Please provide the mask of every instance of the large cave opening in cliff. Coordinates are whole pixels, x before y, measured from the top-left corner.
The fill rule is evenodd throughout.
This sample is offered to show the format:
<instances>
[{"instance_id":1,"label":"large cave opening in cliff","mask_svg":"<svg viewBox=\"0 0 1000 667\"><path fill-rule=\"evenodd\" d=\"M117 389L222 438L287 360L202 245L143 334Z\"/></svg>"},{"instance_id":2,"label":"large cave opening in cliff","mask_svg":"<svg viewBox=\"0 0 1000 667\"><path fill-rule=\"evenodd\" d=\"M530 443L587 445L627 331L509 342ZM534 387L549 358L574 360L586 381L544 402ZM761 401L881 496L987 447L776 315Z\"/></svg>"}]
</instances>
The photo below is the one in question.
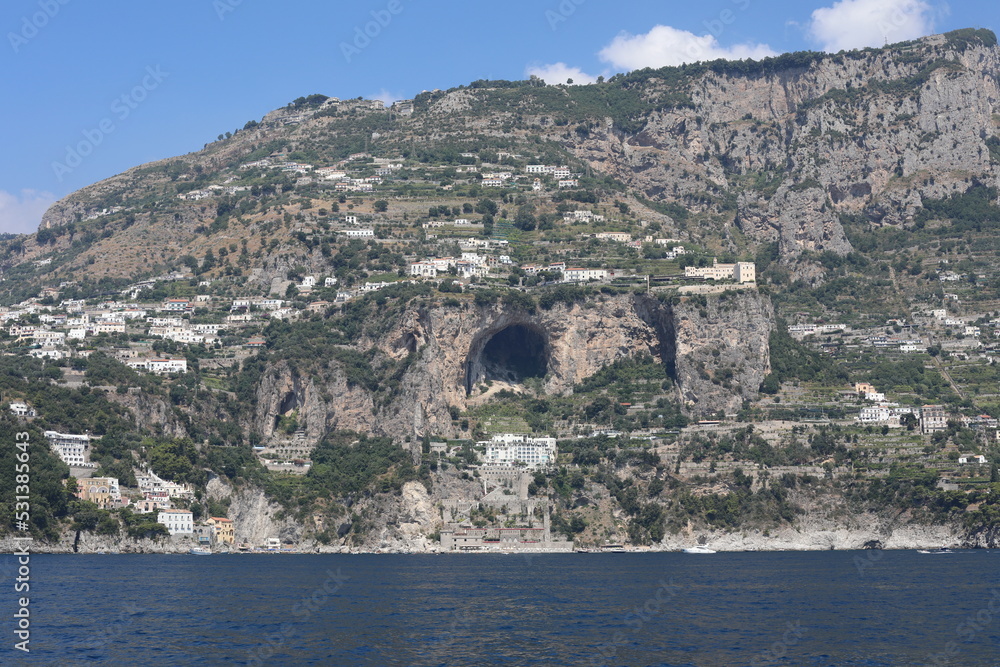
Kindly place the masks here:
<instances>
[{"instance_id":1,"label":"large cave opening in cliff","mask_svg":"<svg viewBox=\"0 0 1000 667\"><path fill-rule=\"evenodd\" d=\"M278 410L273 419L274 420L273 429L283 428L288 423L290 414L299 409L301 402L294 391L289 391L283 397L279 405Z\"/></svg>"},{"instance_id":2,"label":"large cave opening in cliff","mask_svg":"<svg viewBox=\"0 0 1000 667\"><path fill-rule=\"evenodd\" d=\"M548 372L550 349L543 330L524 324L513 324L498 331L474 346L467 364L466 381L467 392L471 393L476 383L488 381L502 381L512 383L520 383L529 378L543 378Z\"/></svg>"}]
</instances>

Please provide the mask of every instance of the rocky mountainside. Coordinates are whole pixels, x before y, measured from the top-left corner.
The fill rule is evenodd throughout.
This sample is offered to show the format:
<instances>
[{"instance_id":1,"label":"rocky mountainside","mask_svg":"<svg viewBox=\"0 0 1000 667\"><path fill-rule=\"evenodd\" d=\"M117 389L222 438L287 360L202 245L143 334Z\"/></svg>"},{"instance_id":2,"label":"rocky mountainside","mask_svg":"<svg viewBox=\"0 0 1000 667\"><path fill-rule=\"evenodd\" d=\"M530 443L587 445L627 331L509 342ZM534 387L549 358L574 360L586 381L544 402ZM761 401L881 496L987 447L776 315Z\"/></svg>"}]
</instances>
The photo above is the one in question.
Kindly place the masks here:
<instances>
[{"instance_id":1,"label":"rocky mountainside","mask_svg":"<svg viewBox=\"0 0 1000 667\"><path fill-rule=\"evenodd\" d=\"M997 186L1000 160L998 70L1000 51L991 32L966 30L885 47L837 54L800 53L754 63L720 62L634 72L594 86L546 86L533 82L478 82L468 87L419 95L412 116L380 112L356 103L349 115L291 107L277 112L196 154L139 167L70 195L47 211L41 227L56 230L118 205L130 211L103 220L113 237L98 238L68 266L83 267L96 256L89 271L104 270L99 256L114 247L122 266L139 267L190 252L199 257L205 250L195 231L215 219L215 207L184 206L164 199L182 181L226 170L255 157L281 152L332 160L366 148L376 153L432 155L443 146L489 146L494 150L562 153L590 172L611 177L652 208L641 211L684 237L716 240L722 248L740 252L749 244L778 241L781 257L791 260L806 251L845 254L852 248L841 222L847 215L867 226L909 226L923 201L965 191L974 182ZM49 241L56 247L73 242L72 232ZM139 251L154 245L165 249L164 257ZM24 251L7 261L30 260L36 253Z\"/></svg>"}]
</instances>

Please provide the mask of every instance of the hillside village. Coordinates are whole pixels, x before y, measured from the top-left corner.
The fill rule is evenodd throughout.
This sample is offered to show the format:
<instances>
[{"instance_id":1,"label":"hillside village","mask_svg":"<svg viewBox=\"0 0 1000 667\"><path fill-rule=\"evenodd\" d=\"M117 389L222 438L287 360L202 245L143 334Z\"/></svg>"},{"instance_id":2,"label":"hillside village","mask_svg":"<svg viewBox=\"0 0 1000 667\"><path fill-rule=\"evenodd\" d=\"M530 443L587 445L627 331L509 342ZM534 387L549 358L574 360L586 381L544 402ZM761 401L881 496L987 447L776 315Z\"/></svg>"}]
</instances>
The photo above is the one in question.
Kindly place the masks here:
<instances>
[{"instance_id":1,"label":"hillside village","mask_svg":"<svg viewBox=\"0 0 1000 667\"><path fill-rule=\"evenodd\" d=\"M53 518L44 533L62 548L90 548L89 534L138 550L128 539L221 550L565 550L584 548L673 548L698 539L730 548L827 548L843 528L854 546L931 540L996 545L1000 402L999 117L996 111L952 120L955 128L984 124L973 147L957 129L928 134L917 126L982 102L963 98L995 84L975 73L998 58L993 33L963 32L836 57L799 53L755 64L722 64L635 73L591 86L547 86L539 82L482 82L394 103L316 95L300 98L189 155L143 166L79 192L51 208L39 233L2 242L0 394L5 428L32 428L50 478L77 488L70 500L48 486ZM802 99L762 104L775 71L798 79ZM919 109L899 89L928 98Z\"/></svg>"}]
</instances>

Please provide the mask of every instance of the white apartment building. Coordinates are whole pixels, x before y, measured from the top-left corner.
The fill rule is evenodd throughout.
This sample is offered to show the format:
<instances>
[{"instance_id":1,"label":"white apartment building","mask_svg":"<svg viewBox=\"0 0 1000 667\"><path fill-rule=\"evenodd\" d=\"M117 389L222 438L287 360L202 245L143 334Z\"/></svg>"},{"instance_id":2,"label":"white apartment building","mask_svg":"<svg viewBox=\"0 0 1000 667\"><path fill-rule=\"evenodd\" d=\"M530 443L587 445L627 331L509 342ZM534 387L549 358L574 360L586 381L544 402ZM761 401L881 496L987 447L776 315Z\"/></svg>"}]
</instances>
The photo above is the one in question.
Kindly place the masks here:
<instances>
[{"instance_id":1,"label":"white apartment building","mask_svg":"<svg viewBox=\"0 0 1000 667\"><path fill-rule=\"evenodd\" d=\"M359 229L355 230L343 230L344 235L348 238L374 238L374 230L370 229Z\"/></svg>"},{"instance_id":2,"label":"white apartment building","mask_svg":"<svg viewBox=\"0 0 1000 667\"><path fill-rule=\"evenodd\" d=\"M87 435L65 434L54 431L45 431L44 435L50 446L67 465L74 467L91 467L88 461L89 455L89 445L90 437Z\"/></svg>"},{"instance_id":3,"label":"white apartment building","mask_svg":"<svg viewBox=\"0 0 1000 667\"><path fill-rule=\"evenodd\" d=\"M124 323L120 322L99 322L92 325L92 329L95 334L110 333L125 333L126 327Z\"/></svg>"},{"instance_id":4,"label":"white apartment building","mask_svg":"<svg viewBox=\"0 0 1000 667\"><path fill-rule=\"evenodd\" d=\"M33 340L38 343L44 345L62 345L65 341L66 335L64 332L60 332L47 330L36 330L33 335Z\"/></svg>"},{"instance_id":5,"label":"white apartment building","mask_svg":"<svg viewBox=\"0 0 1000 667\"><path fill-rule=\"evenodd\" d=\"M888 423L891 413L888 407L878 406L870 406L862 409L857 419L862 423L868 424L877 423Z\"/></svg>"},{"instance_id":6,"label":"white apartment building","mask_svg":"<svg viewBox=\"0 0 1000 667\"><path fill-rule=\"evenodd\" d=\"M166 526L171 536L182 534L193 534L193 515L191 511L178 509L165 509L159 511L157 515L157 522Z\"/></svg>"},{"instance_id":7,"label":"white apartment building","mask_svg":"<svg viewBox=\"0 0 1000 667\"><path fill-rule=\"evenodd\" d=\"M555 438L547 437L533 437L517 434L496 435L489 441L484 441L476 444L485 447L484 463L506 463L510 464L519 463L529 468L536 468L554 463L556 459L557 451Z\"/></svg>"},{"instance_id":8,"label":"white apartment building","mask_svg":"<svg viewBox=\"0 0 1000 667\"><path fill-rule=\"evenodd\" d=\"M607 279L608 275L608 271L603 269L573 268L566 268L563 272L563 281L566 282L580 281L599 280Z\"/></svg>"},{"instance_id":9,"label":"white apartment building","mask_svg":"<svg viewBox=\"0 0 1000 667\"><path fill-rule=\"evenodd\" d=\"M212 323L213 324L196 324L192 325L192 329L198 333L214 335L225 329L225 325Z\"/></svg>"},{"instance_id":10,"label":"white apartment building","mask_svg":"<svg viewBox=\"0 0 1000 667\"><path fill-rule=\"evenodd\" d=\"M146 362L146 367L150 372L158 374L177 373L187 373L187 359L174 359L166 358L164 359L151 359Z\"/></svg>"}]
</instances>

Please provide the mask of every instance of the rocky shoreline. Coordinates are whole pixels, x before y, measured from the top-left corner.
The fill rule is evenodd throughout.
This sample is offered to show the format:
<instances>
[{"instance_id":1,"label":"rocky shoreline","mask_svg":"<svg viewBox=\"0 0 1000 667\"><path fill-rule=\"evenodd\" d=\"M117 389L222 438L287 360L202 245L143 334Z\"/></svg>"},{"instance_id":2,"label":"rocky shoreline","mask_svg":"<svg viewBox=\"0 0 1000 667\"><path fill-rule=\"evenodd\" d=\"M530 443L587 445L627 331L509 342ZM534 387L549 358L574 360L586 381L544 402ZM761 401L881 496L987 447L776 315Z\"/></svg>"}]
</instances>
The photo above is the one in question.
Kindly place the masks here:
<instances>
[{"instance_id":1,"label":"rocky shoreline","mask_svg":"<svg viewBox=\"0 0 1000 667\"><path fill-rule=\"evenodd\" d=\"M696 545L701 545L720 552L848 551L870 549L901 550L948 548L995 548L999 546L993 536L969 536L950 526L921 526L907 525L888 531L852 529L837 527L805 531L789 527L765 534L761 531L728 532L716 531L697 531L676 535L668 535L662 543L646 547L625 546L625 551L632 553L674 552ZM29 549L33 554L187 554L196 543L188 539L144 540L82 535L77 543L65 540L55 543L34 542ZM389 540L376 547L359 548L308 542L289 547L292 553L307 554L426 554L441 553L434 542L422 537L417 539ZM14 553L18 547L11 536L0 539L0 553ZM543 553L539 552L503 550L504 553ZM498 553L499 550L462 553ZM275 553L259 551L255 553Z\"/></svg>"}]
</instances>

